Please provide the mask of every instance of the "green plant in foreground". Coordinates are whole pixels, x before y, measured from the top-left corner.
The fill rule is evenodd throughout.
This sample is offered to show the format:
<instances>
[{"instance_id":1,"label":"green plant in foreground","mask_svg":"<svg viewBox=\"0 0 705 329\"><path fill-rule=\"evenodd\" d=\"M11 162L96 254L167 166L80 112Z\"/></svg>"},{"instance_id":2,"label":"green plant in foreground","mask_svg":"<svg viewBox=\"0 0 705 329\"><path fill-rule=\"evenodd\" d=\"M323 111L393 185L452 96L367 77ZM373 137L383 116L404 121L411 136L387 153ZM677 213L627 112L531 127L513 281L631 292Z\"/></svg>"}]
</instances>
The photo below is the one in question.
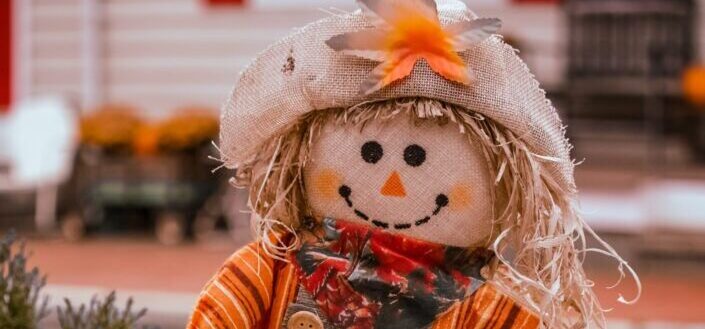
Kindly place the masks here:
<instances>
[{"instance_id":1,"label":"green plant in foreground","mask_svg":"<svg viewBox=\"0 0 705 329\"><path fill-rule=\"evenodd\" d=\"M41 298L40 292L46 284L46 276L42 275L37 267L28 269L28 255L26 251L24 242L18 242L16 235L12 231L0 239L0 329L37 329L39 321L49 315L48 304L48 297ZM76 307L66 298L64 307L57 307L57 313L61 329L130 329L137 328L137 321L145 315L148 310L142 309L133 313L133 301L131 297L122 311L115 305L116 299L116 292L111 292L105 299L99 300L95 296L87 307L83 304Z\"/></svg>"},{"instance_id":2,"label":"green plant in foreground","mask_svg":"<svg viewBox=\"0 0 705 329\"><path fill-rule=\"evenodd\" d=\"M9 232L0 241L0 328L7 329L30 329L37 328L37 323L49 313L47 309L48 297L44 297L40 303L40 292L46 283L46 277L35 267L28 269L27 264L28 257L23 241L16 247L17 239L14 232Z\"/></svg>"},{"instance_id":3,"label":"green plant in foreground","mask_svg":"<svg viewBox=\"0 0 705 329\"><path fill-rule=\"evenodd\" d=\"M116 300L116 296L115 292L111 292L104 300L99 300L95 296L91 301L88 307L81 305L76 307L67 299L64 300L65 304L64 308L57 307L58 319L62 329L129 329L136 328L137 321L145 315L148 310L142 309L133 314L133 302L132 298L128 299L126 306L121 312L115 305Z\"/></svg>"}]
</instances>

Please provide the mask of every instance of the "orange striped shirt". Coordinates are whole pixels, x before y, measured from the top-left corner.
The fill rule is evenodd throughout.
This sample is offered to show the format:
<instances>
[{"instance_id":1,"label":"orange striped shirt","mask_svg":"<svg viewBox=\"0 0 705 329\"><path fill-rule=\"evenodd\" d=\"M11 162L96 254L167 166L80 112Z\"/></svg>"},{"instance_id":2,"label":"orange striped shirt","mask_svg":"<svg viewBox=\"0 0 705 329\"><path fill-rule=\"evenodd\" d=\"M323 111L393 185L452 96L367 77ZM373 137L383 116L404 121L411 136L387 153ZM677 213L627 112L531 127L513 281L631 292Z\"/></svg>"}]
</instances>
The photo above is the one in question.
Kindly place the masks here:
<instances>
[{"instance_id":1,"label":"orange striped shirt","mask_svg":"<svg viewBox=\"0 0 705 329\"><path fill-rule=\"evenodd\" d=\"M295 300L298 287L298 279L293 265L275 260L265 254L258 243L251 243L234 253L226 262L219 271L206 285L200 296L186 329L250 329L280 329L288 305ZM469 298L455 305L439 317L433 325L432 329L530 329L537 328L540 322L537 316L488 283L484 285Z\"/></svg>"}]
</instances>

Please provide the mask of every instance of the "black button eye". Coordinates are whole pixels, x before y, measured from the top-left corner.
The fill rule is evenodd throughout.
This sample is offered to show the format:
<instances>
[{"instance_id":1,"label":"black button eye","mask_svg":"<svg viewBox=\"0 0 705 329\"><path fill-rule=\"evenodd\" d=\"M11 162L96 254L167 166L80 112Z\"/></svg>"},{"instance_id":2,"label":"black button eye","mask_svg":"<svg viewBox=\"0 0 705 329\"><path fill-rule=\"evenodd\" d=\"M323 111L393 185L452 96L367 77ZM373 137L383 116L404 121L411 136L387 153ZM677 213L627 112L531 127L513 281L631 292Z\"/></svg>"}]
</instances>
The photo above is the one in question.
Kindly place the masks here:
<instances>
[{"instance_id":1,"label":"black button eye","mask_svg":"<svg viewBox=\"0 0 705 329\"><path fill-rule=\"evenodd\" d=\"M404 159L407 164L413 167L421 166L426 159L426 151L420 146L416 144L413 144L406 147L404 151Z\"/></svg>"},{"instance_id":2,"label":"black button eye","mask_svg":"<svg viewBox=\"0 0 705 329\"><path fill-rule=\"evenodd\" d=\"M382 158L383 154L383 148L378 142L374 141L369 141L362 145L361 151L361 155L364 161L368 163L374 164L378 162Z\"/></svg>"}]
</instances>

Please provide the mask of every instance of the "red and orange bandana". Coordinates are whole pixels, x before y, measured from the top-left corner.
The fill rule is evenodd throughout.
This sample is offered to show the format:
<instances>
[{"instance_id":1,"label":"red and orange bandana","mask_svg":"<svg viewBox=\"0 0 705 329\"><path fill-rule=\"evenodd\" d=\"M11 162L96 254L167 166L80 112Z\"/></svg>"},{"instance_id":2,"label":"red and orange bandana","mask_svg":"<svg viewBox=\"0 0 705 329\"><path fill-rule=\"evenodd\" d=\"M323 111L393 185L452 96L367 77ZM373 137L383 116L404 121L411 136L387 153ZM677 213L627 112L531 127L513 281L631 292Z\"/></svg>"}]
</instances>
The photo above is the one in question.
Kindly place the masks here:
<instances>
[{"instance_id":1,"label":"red and orange bandana","mask_svg":"<svg viewBox=\"0 0 705 329\"><path fill-rule=\"evenodd\" d=\"M456 302L466 299L483 284L480 271L492 258L494 253L486 249L469 249L440 245L341 220L324 219L322 235L313 241L304 243L298 252L292 255L292 261L296 266L303 286L313 297L319 307L336 326L346 328L374 328L383 329L428 327L436 318Z\"/></svg>"}]
</instances>

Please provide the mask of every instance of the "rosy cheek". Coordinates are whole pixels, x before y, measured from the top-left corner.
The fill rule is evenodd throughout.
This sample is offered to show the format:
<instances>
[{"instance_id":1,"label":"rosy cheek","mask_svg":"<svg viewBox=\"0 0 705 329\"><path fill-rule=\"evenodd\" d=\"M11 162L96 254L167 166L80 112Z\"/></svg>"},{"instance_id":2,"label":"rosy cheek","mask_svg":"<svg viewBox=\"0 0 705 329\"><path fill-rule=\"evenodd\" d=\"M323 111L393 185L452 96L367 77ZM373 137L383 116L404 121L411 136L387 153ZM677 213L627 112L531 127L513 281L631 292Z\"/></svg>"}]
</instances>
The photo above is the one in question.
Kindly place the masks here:
<instances>
[{"instance_id":1,"label":"rosy cheek","mask_svg":"<svg viewBox=\"0 0 705 329\"><path fill-rule=\"evenodd\" d=\"M460 183L452 187L449 193L449 208L454 211L459 211L464 209L468 207L472 202L472 196L471 189L469 185L464 183Z\"/></svg>"},{"instance_id":2,"label":"rosy cheek","mask_svg":"<svg viewBox=\"0 0 705 329\"><path fill-rule=\"evenodd\" d=\"M326 168L314 173L313 174L312 181L311 192L315 194L319 197L327 201L329 201L337 197L337 192L340 186L341 179L340 174L333 170L328 168Z\"/></svg>"}]
</instances>

